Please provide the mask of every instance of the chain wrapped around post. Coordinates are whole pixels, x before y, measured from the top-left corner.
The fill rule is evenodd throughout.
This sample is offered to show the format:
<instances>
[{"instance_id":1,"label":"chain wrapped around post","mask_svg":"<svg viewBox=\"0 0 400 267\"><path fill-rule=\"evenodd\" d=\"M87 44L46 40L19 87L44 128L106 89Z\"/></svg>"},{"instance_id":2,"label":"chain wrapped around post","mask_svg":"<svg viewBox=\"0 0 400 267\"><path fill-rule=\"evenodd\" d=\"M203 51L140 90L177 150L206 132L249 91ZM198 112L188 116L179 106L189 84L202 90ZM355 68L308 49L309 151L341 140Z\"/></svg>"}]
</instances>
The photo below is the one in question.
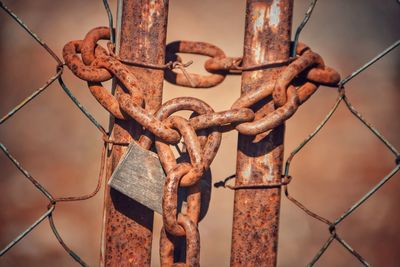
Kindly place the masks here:
<instances>
[{"instance_id":1,"label":"chain wrapped around post","mask_svg":"<svg viewBox=\"0 0 400 267\"><path fill-rule=\"evenodd\" d=\"M200 218L202 192L200 183L205 172L209 169L221 143L222 132L235 129L242 134L254 136L277 127L292 116L296 111L317 89L319 85L336 86L340 79L339 73L325 65L321 57L304 44L299 43L296 50L297 56L288 60L256 66L241 66L242 58L229 58L219 47L203 42L177 41L169 44L166 49L167 53L166 64L158 65L127 61L114 54L112 45L108 46L108 51L97 43L101 39L108 40L110 36L109 27L97 27L88 32L84 39L69 42L64 46L63 55L66 65L79 78L87 81L90 92L101 105L116 118L123 120L133 119L144 128L144 132L136 142L145 149L150 149L154 142L160 162L167 176L164 187L164 192L162 205L164 226L161 232L160 253L162 266L199 266L200 237L197 226ZM133 64L140 67L165 70L165 79L177 85L196 88L207 88L215 86L222 82L228 74L286 65L286 67L274 85L261 84L258 88L243 95L235 101L229 110L215 112L207 103L192 97L180 97L165 102L154 115L143 109L146 105L143 95L137 88L140 82L128 69L124 64ZM173 72L174 67L181 69L188 65L182 63L179 53L197 54L212 57L205 62L205 69L211 74L205 75L187 73L184 69L182 73ZM174 263L175 237L186 237L186 263ZM275 110L268 115L255 113L251 107L258 102L266 99L274 102ZM125 90L116 99L101 83L115 77ZM189 160L178 163L170 146L178 143L183 138ZM187 188L187 210L178 210L178 187ZM189 119L173 115L176 111L187 110L194 112Z\"/></svg>"}]
</instances>

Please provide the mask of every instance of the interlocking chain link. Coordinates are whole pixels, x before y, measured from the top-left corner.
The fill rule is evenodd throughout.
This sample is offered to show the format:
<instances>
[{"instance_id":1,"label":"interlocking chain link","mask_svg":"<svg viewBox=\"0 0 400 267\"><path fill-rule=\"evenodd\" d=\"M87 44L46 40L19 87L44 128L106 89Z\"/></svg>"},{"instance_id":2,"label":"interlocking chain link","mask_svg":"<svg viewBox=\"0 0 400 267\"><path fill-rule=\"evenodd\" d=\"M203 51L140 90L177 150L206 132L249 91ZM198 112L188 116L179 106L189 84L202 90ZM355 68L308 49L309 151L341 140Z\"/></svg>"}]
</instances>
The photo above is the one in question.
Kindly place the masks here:
<instances>
[{"instance_id":1,"label":"interlocking chain link","mask_svg":"<svg viewBox=\"0 0 400 267\"><path fill-rule=\"evenodd\" d=\"M167 54L165 65L149 65L145 63L127 61L114 54L114 45L108 45L108 51L96 42L110 39L110 31L108 27L97 27L87 33L84 39L69 42L64 46L63 57L68 68L78 77L86 81L90 91L99 103L116 118L123 120L133 119L143 127L143 133L136 142L144 148L149 150L154 143L163 168L167 175L164 187L163 204L163 218L164 226L161 233L160 249L161 263L164 267L174 265L173 251L176 246L176 237L186 237L186 266L199 266L200 237L197 227L200 217L202 191L200 182L205 173L209 169L221 143L222 132L235 129L242 134L254 136L272 129L283 123L295 113L299 106L303 103L317 90L319 85L336 86L340 79L339 74L333 69L326 67L321 57L304 44L299 43L296 50L296 56L286 61L276 62L254 66L241 66L242 58L228 58L219 47L203 42L179 41L168 44L166 48ZM201 100L191 97L179 97L166 102L153 114L145 110L146 103L142 94L138 87L139 82L133 73L124 64L133 64L139 67L165 69L165 79L172 83L183 86L197 88L207 88L215 86L222 82L228 74L286 65L275 84L262 84L256 89L243 95L235 101L229 110L216 112L207 104ZM205 69L211 74L207 75L173 71L174 66L185 67L179 53L197 54L211 57L205 63ZM124 91L116 98L100 83L115 77L123 86ZM179 143L182 138L189 160L178 163L170 146ZM276 109L267 115L259 111L255 111L251 108L258 102L265 99L274 101ZM178 208L178 187L187 188L187 206L185 211ZM172 114L182 110L193 111L192 116L188 119Z\"/></svg>"},{"instance_id":2,"label":"interlocking chain link","mask_svg":"<svg viewBox=\"0 0 400 267\"><path fill-rule=\"evenodd\" d=\"M286 197L310 216L328 225L330 234L329 238L323 245L308 266L313 266L335 240L356 258L365 266L371 265L338 234L336 227L373 195L400 170L400 155L398 151L379 131L366 121L350 102L345 93L344 85L357 76L400 45L400 39L396 41L362 66L356 69L349 75L340 81L338 85L338 96L336 102L321 123L288 157L282 181L271 186L283 186ZM369 191L351 207L335 220L328 220L310 210L289 194L287 185L290 181L289 168L291 162L303 147L319 133L336 111L342 101L350 112L381 140L388 150L394 154L396 166ZM56 73L45 82L45 84L35 90L0 119L0 125L2 125L43 92L56 80L68 96L80 110L100 132L106 145L108 143L127 146L127 142L119 140L111 140L107 132L76 98L62 79L64 64L57 56L55 52L12 11L0 1L0 7L45 50L55 61ZM103 167L96 187L92 193L75 197L53 197L51 193L21 165L19 161L10 153L4 144L0 142L0 149L15 166L48 200L47 210L40 217L0 251L0 256L4 255L14 246L22 240L47 218L54 235L68 254L82 266L88 266L77 254L66 245L56 227L53 216L55 211L56 203L66 201L80 201L94 196L100 189ZM235 74L244 71L250 71L279 66L285 66L297 59L296 54L300 32L310 17L317 0L312 0L305 16L296 31L290 59L286 61L268 63L255 66L242 66L241 58L211 58L206 62L205 67L211 73L222 69L230 74ZM188 241L186 254L188 258L188 265L195 265L199 260L197 246L199 238L197 229L187 216L179 213L177 221L185 230ZM113 48L110 44L108 53L121 62L147 68L167 70L176 69L184 70L190 63L184 63L177 61L173 61L160 65L153 65L148 63L136 62L120 58L113 54ZM174 265L172 254L176 238L172 235L164 231L165 236L167 237L162 255L163 265ZM206 128L208 117L215 118L214 113L199 115L189 120L192 125L198 123L199 118L204 118L206 124L198 127ZM239 116L250 116L248 110L242 110L229 113L232 117ZM112 29L112 13L108 5L107 0L103 0L109 17L110 28ZM152 145L151 131L142 136L145 144ZM204 130L197 130L199 140L202 145L206 137ZM230 130L235 128L228 124L227 127L217 126L218 131ZM121 112L121 117L126 114L121 111L117 101L113 107L115 112ZM234 190L244 189L246 187L225 185L226 179L223 185ZM108 96L107 90L100 88L92 88L95 93L100 90L104 90L103 98ZM251 185L251 188L267 188L272 185L264 185ZM190 75L183 71L183 73L193 87L194 83L190 82ZM106 147L104 146L101 164L103 166L105 159L104 155ZM312 68L310 72L318 71L318 68ZM110 41L114 41L113 35ZM104 105L108 104L108 99ZM197 190L194 186L192 190Z\"/></svg>"}]
</instances>

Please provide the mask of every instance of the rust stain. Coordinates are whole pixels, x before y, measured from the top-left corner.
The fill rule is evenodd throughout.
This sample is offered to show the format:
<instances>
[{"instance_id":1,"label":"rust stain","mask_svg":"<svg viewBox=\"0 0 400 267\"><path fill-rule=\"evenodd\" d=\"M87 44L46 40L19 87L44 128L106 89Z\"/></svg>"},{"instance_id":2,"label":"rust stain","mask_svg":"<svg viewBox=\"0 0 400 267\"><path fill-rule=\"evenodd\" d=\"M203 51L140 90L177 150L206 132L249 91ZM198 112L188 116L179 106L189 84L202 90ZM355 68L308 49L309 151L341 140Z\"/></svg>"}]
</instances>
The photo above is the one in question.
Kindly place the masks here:
<instances>
[{"instance_id":1,"label":"rust stain","mask_svg":"<svg viewBox=\"0 0 400 267\"><path fill-rule=\"evenodd\" d=\"M280 203L280 188L264 189L244 189L235 191L231 255L231 266L266 266L271 267L276 266ZM289 0L271 1L262 2L254 0L248 0L246 10L246 22L243 65L246 66L287 59L289 55L291 18L293 1ZM281 172L283 153L283 142L284 126L281 125L268 132L259 134L256 138L249 136L239 135L237 163L236 186L251 184L259 184L265 182L279 182ZM271 90L276 79L282 68L269 68L271 69L242 73L242 95L250 94L262 86L265 91ZM261 104L252 105L257 120L274 111L274 106L271 101ZM278 13L276 9L282 6L286 7L286 15ZM280 15L280 20L275 18Z\"/></svg>"},{"instance_id":2,"label":"rust stain","mask_svg":"<svg viewBox=\"0 0 400 267\"><path fill-rule=\"evenodd\" d=\"M264 31L265 23L268 7L266 3L256 3L254 9L252 10L250 15L254 21L253 26L253 37L250 46L253 51L255 63L262 63L265 57L265 48L260 40L261 36ZM253 72L252 74L254 78L258 77L260 73L258 72Z\"/></svg>"},{"instance_id":3,"label":"rust stain","mask_svg":"<svg viewBox=\"0 0 400 267\"><path fill-rule=\"evenodd\" d=\"M104 226L102 263L106 266L118 266L125 262L132 266L150 266L153 219L153 212L147 208L115 191L108 188L105 197ZM139 0L124 0L122 6L122 18L119 54L121 58L136 60L140 62L146 62L164 64L168 3L161 1L146 1L146 6ZM130 66L129 70L141 81L137 86L146 102L146 110L153 112L158 109L161 104L163 77L163 70L151 70ZM113 139L130 142L134 138L138 138L141 127L131 121L116 120L113 129ZM108 176L109 178L125 150L119 146L113 146L108 159L109 163ZM139 16L145 12L149 2L160 3L157 7L159 11L150 24L147 20L152 16ZM119 101L123 91L121 87L117 87L115 97ZM151 33L145 25L152 24Z\"/></svg>"},{"instance_id":4,"label":"rust stain","mask_svg":"<svg viewBox=\"0 0 400 267\"><path fill-rule=\"evenodd\" d=\"M109 46L109 53L96 42L109 38L109 28L98 27L88 32L84 39L67 43L63 51L63 56L68 67L79 77L87 81L92 94L115 118L112 138L122 144L136 140L144 149L150 149L154 139L159 159L167 175L162 203L165 238L162 239L160 254L170 258L161 259L162 264L177 262L181 266L184 259L170 259L172 254L184 255L184 248L175 241L186 235L187 244L186 265L199 265L197 228L202 206L201 194L207 198L207 190L202 192L200 180L210 167L220 145L222 132L236 129L239 133L236 186L228 188L238 189L235 194L234 222L232 240L232 265L237 266L243 262L266 266L274 266L276 262L277 237L279 224L280 188L284 182L281 178L283 147L284 122L294 114L299 106L315 92L319 84L335 85L341 77L333 70L325 66L322 58L301 42L297 48L297 59L289 59L291 13L293 1L287 0L264 2L249 0L246 12L246 32L243 58L227 58L221 49L209 43L186 41L173 42L167 46L168 57L174 56L176 61L164 64L165 29L166 25L166 7L161 8L157 1L143 3L139 1L124 2L120 55L115 55ZM140 204L107 187L105 203L104 260L106 265L127 261L136 266L148 266L150 262L153 212ZM210 75L189 74L195 83L185 83L181 75L174 73L173 82L181 85L195 87L210 87L219 84L231 70L241 71L242 75L242 93L229 110L216 112L203 101L190 97L175 98L161 105L163 70L173 70L174 64L182 64L177 53L199 54L211 57L205 64L205 69L211 69ZM113 172L126 148L119 146L110 146L108 175ZM175 144L182 139L185 144L187 162L177 161L170 145ZM118 84L115 95L110 94L99 82L115 77ZM180 209L178 203L178 187L187 187L187 208ZM194 111L189 120L172 114L181 110ZM296 88L293 83L299 76L303 80ZM284 8L286 13L274 9ZM153 45L139 46L146 42ZM154 27L151 33L145 30Z\"/></svg>"}]
</instances>

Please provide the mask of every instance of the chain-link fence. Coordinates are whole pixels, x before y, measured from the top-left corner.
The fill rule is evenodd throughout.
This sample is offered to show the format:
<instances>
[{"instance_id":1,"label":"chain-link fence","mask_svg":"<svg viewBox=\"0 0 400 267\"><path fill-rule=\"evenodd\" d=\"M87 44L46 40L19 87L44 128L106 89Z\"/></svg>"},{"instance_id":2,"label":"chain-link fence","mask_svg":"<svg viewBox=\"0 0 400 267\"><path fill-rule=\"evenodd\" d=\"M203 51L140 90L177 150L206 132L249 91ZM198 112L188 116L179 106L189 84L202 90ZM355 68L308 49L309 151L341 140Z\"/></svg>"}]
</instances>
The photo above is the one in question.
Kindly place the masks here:
<instances>
[{"instance_id":1,"label":"chain-link fence","mask_svg":"<svg viewBox=\"0 0 400 267\"><path fill-rule=\"evenodd\" d=\"M301 209L308 215L321 222L327 225L329 237L308 265L311 266L315 264L335 240L340 244L355 257L365 266L370 266L367 260L368 255L362 256L341 236L337 230L337 226L364 203L399 171L400 167L400 154L392 144L369 123L366 121L350 102L346 94L345 85L376 62L385 56L400 45L400 40L398 40L376 56L344 78L337 84L338 96L332 108L323 120L311 134L296 148L291 152L289 157L286 162L283 177L290 177L290 164L295 157L320 131L327 123L336 111L340 104L344 104L348 109L350 114L354 116L374 134L387 148L393 154L394 168L363 196L341 215L336 220L329 220L313 212L289 194L289 184L284 184L283 189L287 198ZM0 143L0 148L6 156L15 166L48 200L47 211L42 214L39 218L5 247L0 251L0 256L4 255L41 223L47 219L55 236L61 245L70 256L83 266L88 266L80 257L65 244L56 227L54 222L53 215L57 203L69 201L80 201L88 199L94 196L101 189L104 167L106 146L108 141L108 133L86 109L68 88L62 78L64 67L64 63L48 45L44 42L24 24L22 20L0 1L1 8L12 18L36 41L42 46L55 61L55 75L49 78L47 82L41 87L36 90L4 116L0 120L0 126L9 119L27 104L48 88L53 82L58 81L62 89L81 111L95 126L99 130L105 141L102 155L101 168L97 185L95 189L92 193L86 195L74 197L55 197L25 169L6 147L3 143ZM293 51L295 51L301 31L309 19L317 2L313 0L302 22L296 31ZM111 29L113 25L112 14L108 6L107 1L103 0L109 19ZM292 178L295 181L297 177Z\"/></svg>"}]
</instances>

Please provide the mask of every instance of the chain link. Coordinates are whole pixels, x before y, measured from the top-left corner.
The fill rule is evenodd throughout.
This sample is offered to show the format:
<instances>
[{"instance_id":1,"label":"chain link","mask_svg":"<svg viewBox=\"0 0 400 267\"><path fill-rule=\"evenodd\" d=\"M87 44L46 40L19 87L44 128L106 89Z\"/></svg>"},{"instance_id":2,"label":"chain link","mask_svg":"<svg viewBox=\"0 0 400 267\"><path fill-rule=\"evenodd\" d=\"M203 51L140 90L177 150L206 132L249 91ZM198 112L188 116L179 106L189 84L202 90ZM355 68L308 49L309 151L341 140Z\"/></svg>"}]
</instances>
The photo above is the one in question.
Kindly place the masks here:
<instances>
[{"instance_id":1,"label":"chain link","mask_svg":"<svg viewBox=\"0 0 400 267\"><path fill-rule=\"evenodd\" d=\"M220 48L204 42L179 41L168 44L166 48L167 55L166 62L181 62L178 53L196 54L212 57L205 64L206 71L212 70L209 75L187 73L188 78L182 73L177 73L172 70L170 63L164 65L150 66L146 63L128 62L115 55L113 46L109 45L108 52L97 43L101 39L110 39L110 31L109 27L97 27L88 32L82 41L72 41L66 44L63 50L63 57L67 65L76 76L88 82L89 90L101 105L118 119L133 119L146 130L137 142L146 149L150 149L155 136L155 146L162 165L167 175L165 183L162 207L164 227L162 231L160 256L170 257L175 243L168 235L177 237L186 236L188 250L198 251L194 253L187 251L186 263L190 266L199 266L198 256L193 256L195 260L190 258L199 251L199 239L197 227L200 212L201 198L199 183L204 173L209 167L216 154L220 144L223 131L234 129L245 135L257 135L280 125L293 115L300 105L306 101L317 89L320 84L335 86L340 80L339 73L325 66L321 57L303 44L298 45L297 57L284 62L275 62L257 66L239 66L241 58L228 58ZM124 64L133 64L140 67L165 69L165 79L181 86L200 88L216 86L224 80L227 74L237 71L248 71L262 67L267 68L282 64L288 64L275 84L264 84L257 89L240 97L232 106L230 110L216 112L203 101L190 97L175 98L163 104L154 115L144 109L145 105L142 94L137 88L138 81ZM268 115L258 114L251 109L257 102L272 97L277 109ZM170 146L178 143L182 138L189 156L189 162L177 163ZM124 85L124 91L117 99L100 84L113 77ZM178 187L185 187L190 192L186 214L178 209ZM191 118L186 119L172 114L181 110L193 111ZM200 130L206 130L207 134L202 145L196 133ZM287 185L291 179L287 180L275 186ZM172 262L170 258L161 261ZM253 185L257 188L264 185ZM222 66L219 70L216 66Z\"/></svg>"},{"instance_id":2,"label":"chain link","mask_svg":"<svg viewBox=\"0 0 400 267\"><path fill-rule=\"evenodd\" d=\"M200 237L198 229L203 195L208 193L202 190L200 183L214 158L220 145L222 132L235 129L244 135L255 135L269 130L281 124L295 113L299 106L307 100L317 89L320 84L339 88L338 98L331 110L316 130L295 149L288 158L281 183L272 186L282 186L288 199L311 216L328 225L330 236L309 264L314 265L335 239L365 266L369 266L368 262L343 239L338 235L336 227L349 215L360 206L400 170L400 153L378 131L365 120L351 104L345 93L344 85L388 53L400 45L399 40L347 77L342 80L336 71L326 66L321 57L303 44L298 42L300 32L308 20L317 1L313 0L301 25L297 29L291 58L285 61L271 62L255 66L243 66L241 57L227 57L221 49L213 45L202 42L179 41L168 44L166 63L162 65L156 65L140 62L134 62L123 59L114 54L112 23L112 17L107 1L103 0L109 16L109 27L98 27L88 32L83 40L71 41L64 46L63 57L68 68L78 77L87 81L89 90L98 102L116 118L123 120L135 119L145 130L137 143L149 150L154 142L159 157L167 176L164 189L163 212L164 227L161 232L160 251L162 266L174 265L174 250L178 244L177 237L184 236L186 240L186 261L175 265L199 266ZM320 130L329 120L341 102L374 134L378 137L395 156L396 165L392 171L350 208L333 222L311 211L289 194L288 185L291 180L289 173L290 163L295 156ZM195 88L208 88L218 85L225 79L226 75L275 67L285 66L284 70L274 85L265 84L237 99L229 110L216 112L203 101L190 97L181 97L165 102L156 113L150 114L144 108L146 104L142 94L137 88L139 82L133 74L126 68L125 63L145 68L153 68L165 70L165 79L177 85ZM128 145L128 143L110 139L106 131L75 97L67 87L62 78L64 64L51 49L0 1L0 7L7 13L43 47L56 60L56 74L8 113L0 119L1 125L42 92L57 79L61 87L82 112L100 130L104 143L99 178L96 188L90 194L74 197L53 197L11 154L1 142L0 148L7 157L23 174L49 201L47 211L0 252L2 256L47 218L55 236L65 250L82 266L88 265L64 243L54 223L53 213L58 202L83 200L93 197L100 189L104 168L106 145ZM185 70L191 63L182 63L179 53L197 54L210 57L204 66L209 75L190 74ZM187 161L177 163L170 146L178 143L182 138L189 156ZM123 86L126 91L116 98L101 83L115 77ZM267 115L253 111L252 106L262 100L273 101L277 110ZM188 194L186 210L178 210L177 193L179 187L185 188ZM187 119L172 115L179 110L193 110L192 116ZM99 45L98 40L111 40L107 50ZM235 190L244 189L252 189L225 185L225 181L222 185ZM263 184L250 185L255 188L265 188ZM181 73L175 72L179 68Z\"/></svg>"}]
</instances>

